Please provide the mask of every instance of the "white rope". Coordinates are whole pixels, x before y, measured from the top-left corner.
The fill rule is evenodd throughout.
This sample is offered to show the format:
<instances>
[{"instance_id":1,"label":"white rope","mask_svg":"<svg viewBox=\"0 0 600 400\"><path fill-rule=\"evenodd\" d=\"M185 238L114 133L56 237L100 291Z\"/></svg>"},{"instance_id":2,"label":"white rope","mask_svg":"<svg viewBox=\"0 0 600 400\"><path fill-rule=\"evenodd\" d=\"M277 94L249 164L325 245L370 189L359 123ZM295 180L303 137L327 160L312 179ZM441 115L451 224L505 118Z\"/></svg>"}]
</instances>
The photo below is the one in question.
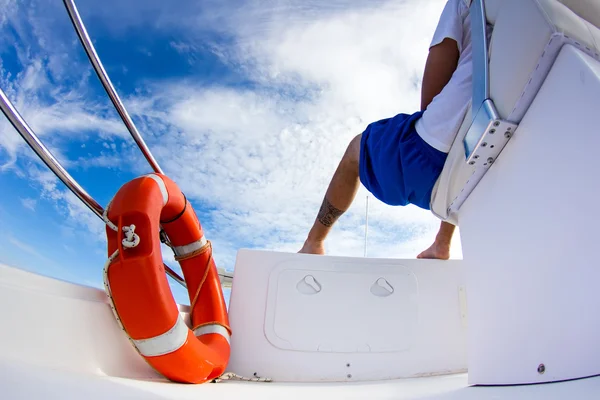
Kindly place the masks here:
<instances>
[{"instance_id":1,"label":"white rope","mask_svg":"<svg viewBox=\"0 0 600 400\"><path fill-rule=\"evenodd\" d=\"M122 229L126 237L122 240L122 244L124 248L128 249L133 248L138 246L140 242L140 238L135 232L135 225L131 224L133 225L123 227Z\"/></svg>"},{"instance_id":2,"label":"white rope","mask_svg":"<svg viewBox=\"0 0 600 400\"><path fill-rule=\"evenodd\" d=\"M133 225L123 227L122 229L126 237L122 240L122 244L125 249L133 248L138 246L140 242L140 237L135 232L136 226L132 224ZM118 228L108 217L108 211L110 207L110 202L103 213L102 218L106 225L111 229L116 232L118 232ZM116 258L115 254L112 255Z\"/></svg>"},{"instance_id":3,"label":"white rope","mask_svg":"<svg viewBox=\"0 0 600 400\"><path fill-rule=\"evenodd\" d=\"M128 249L136 247L139 245L141 239L135 232L135 225L131 225L122 228L125 237L122 241L123 248ZM108 271L110 264L119 256L119 250L117 249L108 259L105 264L103 272L105 288L108 295L111 301L111 305L116 318L123 330L123 327L117 314L114 305L112 302L112 296L108 280ZM118 227L108 219L108 211L110 206L110 202L103 213L102 218L107 226L116 232L118 232Z\"/></svg>"},{"instance_id":4,"label":"white rope","mask_svg":"<svg viewBox=\"0 0 600 400\"><path fill-rule=\"evenodd\" d=\"M113 299L108 276L108 271L111 264L119 255L119 249L117 249L107 260L104 266L103 273L103 278L105 291L109 299L109 303L114 316L119 326L126 334L129 340L137 351L137 347L125 329L117 311ZM124 250L135 247L140 244L140 238L135 232L135 225L131 225L128 227L123 227L125 237L122 242ZM118 227L108 219L108 211L110 206L110 202L103 213L102 217L106 225L114 231L118 233Z\"/></svg>"},{"instance_id":5,"label":"white rope","mask_svg":"<svg viewBox=\"0 0 600 400\"><path fill-rule=\"evenodd\" d=\"M218 383L226 381L233 381L256 382L262 382L264 383L273 381L269 378L263 378L256 376L256 373L254 378L249 378L241 376L231 372L227 372L212 381L214 383Z\"/></svg>"},{"instance_id":6,"label":"white rope","mask_svg":"<svg viewBox=\"0 0 600 400\"><path fill-rule=\"evenodd\" d=\"M118 249L109 257L104 266L103 273L103 279L106 293L109 299L109 301L112 311L117 322L122 330L125 331L124 327L116 310L113 299L108 278L108 269L111 263L117 258L119 254L119 250ZM130 340L132 339L127 335Z\"/></svg>"},{"instance_id":7,"label":"white rope","mask_svg":"<svg viewBox=\"0 0 600 400\"><path fill-rule=\"evenodd\" d=\"M110 207L110 202L103 213L102 218L106 225L114 231L116 232L118 231L118 227L109 220L108 215L108 211Z\"/></svg>"},{"instance_id":8,"label":"white rope","mask_svg":"<svg viewBox=\"0 0 600 400\"><path fill-rule=\"evenodd\" d=\"M119 250L117 249L108 259L103 270L104 286L110 301L111 308L116 319L121 329L127 333L117 312L112 298L112 294L108 278L108 270L110 265L119 256ZM226 372L211 382L217 383L227 381L260 382L271 382L271 378L261 378L256 375L251 378L241 376L231 372ZM136 227L133 224L129 226L125 226L122 228L125 237L122 241L124 250L136 247L139 245L141 239L135 232ZM109 228L118 233L118 227L108 219L108 215L109 203L102 216L105 223ZM139 351L132 338L127 334L129 340L133 343L135 348ZM171 247L167 237L166 243Z\"/></svg>"}]
</instances>

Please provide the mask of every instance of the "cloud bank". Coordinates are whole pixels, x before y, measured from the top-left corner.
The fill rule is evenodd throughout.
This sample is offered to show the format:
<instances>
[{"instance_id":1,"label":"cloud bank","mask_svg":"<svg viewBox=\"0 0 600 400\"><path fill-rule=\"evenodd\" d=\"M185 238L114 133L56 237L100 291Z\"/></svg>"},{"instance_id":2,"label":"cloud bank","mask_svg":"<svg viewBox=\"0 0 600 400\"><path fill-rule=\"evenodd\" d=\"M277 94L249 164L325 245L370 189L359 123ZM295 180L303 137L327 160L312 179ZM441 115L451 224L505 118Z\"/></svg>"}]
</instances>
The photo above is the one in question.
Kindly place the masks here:
<instances>
[{"instance_id":1,"label":"cloud bank","mask_svg":"<svg viewBox=\"0 0 600 400\"><path fill-rule=\"evenodd\" d=\"M138 28L151 34L169 32L174 36L164 44L197 64L199 50L208 51L227 69L243 79L206 82L191 75L154 79L136 77L136 90L120 93L157 159L190 199L214 245L218 263L232 269L237 249L245 247L297 252L313 222L330 179L349 141L371 122L400 113L412 113L419 107L421 78L429 42L444 4L444 0L380 1L310 1L188 2L176 8L154 0L134 5L111 0L102 5L82 0L78 6L90 30L124 39ZM58 15L65 12L47 0L32 1L26 14L26 6L5 0L0 25L20 45L16 45L21 67L18 71L1 64L1 86L40 136L67 166L82 174L91 169L111 170L110 177L125 169L138 175L149 171L108 102L97 95L98 84L64 15L55 20L40 17L45 7ZM369 221L369 255L377 257L413 257L432 242L439 222L428 212L412 207L388 207L370 196ZM102 248L102 225L53 179L42 172L10 125L3 120L0 124L0 162L6 173L17 173L37 186L45 200L53 201L74 227L91 226L98 246ZM366 191L361 187L354 205L339 221L326 245L329 254L362 256L364 249ZM455 239L452 257L461 257L459 237ZM37 203L23 200L23 206L33 210Z\"/></svg>"}]
</instances>

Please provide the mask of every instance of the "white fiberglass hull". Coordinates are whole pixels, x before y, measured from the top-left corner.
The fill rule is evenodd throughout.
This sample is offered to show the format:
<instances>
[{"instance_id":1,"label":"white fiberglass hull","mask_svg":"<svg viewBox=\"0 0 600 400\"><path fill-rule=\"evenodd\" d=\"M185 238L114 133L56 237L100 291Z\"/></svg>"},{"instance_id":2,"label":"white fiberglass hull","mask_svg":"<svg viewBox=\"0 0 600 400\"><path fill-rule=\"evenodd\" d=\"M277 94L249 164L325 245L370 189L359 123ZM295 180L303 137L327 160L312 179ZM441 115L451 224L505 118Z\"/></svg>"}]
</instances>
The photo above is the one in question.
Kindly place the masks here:
<instances>
[{"instance_id":1,"label":"white fiberglass hull","mask_svg":"<svg viewBox=\"0 0 600 400\"><path fill-rule=\"evenodd\" d=\"M467 374L462 374L382 381L337 383L286 383L224 382L216 384L185 385L168 382L155 373L136 353L113 319L110 309L101 290L72 284L0 265L0 316L3 327L0 332L0 399L27 399L31 398L54 399L223 399L301 399L310 398L343 399L543 399L597 399L600 393L600 377L558 383L539 385L492 387L468 387Z\"/></svg>"}]
</instances>

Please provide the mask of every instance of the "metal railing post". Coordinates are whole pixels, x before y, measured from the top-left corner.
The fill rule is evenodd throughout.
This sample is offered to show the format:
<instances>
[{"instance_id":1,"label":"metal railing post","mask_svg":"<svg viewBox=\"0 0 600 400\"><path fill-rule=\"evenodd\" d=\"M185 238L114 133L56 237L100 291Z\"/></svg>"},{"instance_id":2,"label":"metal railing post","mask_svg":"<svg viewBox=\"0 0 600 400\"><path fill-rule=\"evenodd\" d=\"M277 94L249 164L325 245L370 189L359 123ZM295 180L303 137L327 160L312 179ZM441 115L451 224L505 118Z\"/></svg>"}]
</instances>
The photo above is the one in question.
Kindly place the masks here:
<instances>
[{"instance_id":1,"label":"metal railing post","mask_svg":"<svg viewBox=\"0 0 600 400\"><path fill-rule=\"evenodd\" d=\"M97 216L101 219L104 212L103 207L88 194L61 165L58 161L39 139L10 101L2 89L0 87L0 107L5 115L20 135L37 155L60 180ZM169 267L165 264L165 270L168 275L183 286L186 287L185 280Z\"/></svg>"},{"instance_id":2,"label":"metal railing post","mask_svg":"<svg viewBox=\"0 0 600 400\"><path fill-rule=\"evenodd\" d=\"M131 135L151 167L155 172L163 174L163 172L144 141L124 106L111 81L103 66L84 25L76 6L74 0L63 0L65 6L75 29L92 65L98 76L103 86Z\"/></svg>"}]
</instances>

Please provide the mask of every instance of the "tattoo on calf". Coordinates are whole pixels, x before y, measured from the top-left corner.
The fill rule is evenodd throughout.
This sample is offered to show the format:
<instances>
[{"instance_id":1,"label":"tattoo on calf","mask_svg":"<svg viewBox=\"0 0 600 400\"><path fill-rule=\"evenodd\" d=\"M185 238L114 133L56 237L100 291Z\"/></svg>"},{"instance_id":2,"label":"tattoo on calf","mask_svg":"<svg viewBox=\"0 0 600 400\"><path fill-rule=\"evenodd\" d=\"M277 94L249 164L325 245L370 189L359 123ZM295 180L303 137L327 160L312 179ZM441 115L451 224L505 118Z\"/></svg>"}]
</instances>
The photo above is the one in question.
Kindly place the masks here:
<instances>
[{"instance_id":1,"label":"tattoo on calf","mask_svg":"<svg viewBox=\"0 0 600 400\"><path fill-rule=\"evenodd\" d=\"M321 206L318 216L318 221L322 224L327 227L331 227L344 212L344 211L340 210L335 207L325 198Z\"/></svg>"}]
</instances>

